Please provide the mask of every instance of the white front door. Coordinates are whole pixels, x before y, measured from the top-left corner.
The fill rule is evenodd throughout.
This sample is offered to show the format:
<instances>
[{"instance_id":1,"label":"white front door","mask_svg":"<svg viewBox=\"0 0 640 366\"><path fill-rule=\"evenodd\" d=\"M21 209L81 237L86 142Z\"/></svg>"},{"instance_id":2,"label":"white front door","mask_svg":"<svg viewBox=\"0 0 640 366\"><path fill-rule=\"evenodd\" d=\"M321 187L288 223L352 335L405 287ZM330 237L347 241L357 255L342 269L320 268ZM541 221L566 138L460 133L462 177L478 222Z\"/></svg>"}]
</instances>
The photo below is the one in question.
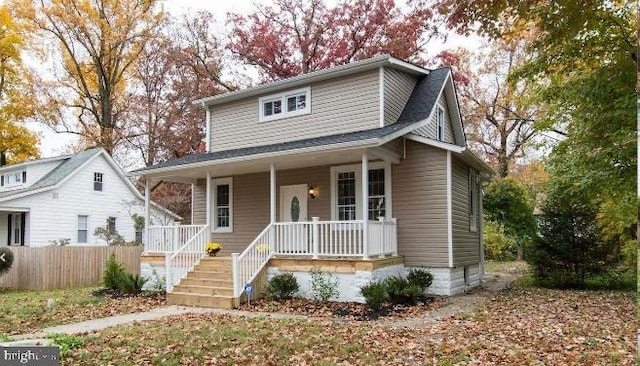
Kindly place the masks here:
<instances>
[{"instance_id":1,"label":"white front door","mask_svg":"<svg viewBox=\"0 0 640 366\"><path fill-rule=\"evenodd\" d=\"M284 223L292 223L289 225L282 225L278 231L278 237L279 245L283 251L288 252L303 253L309 251L308 244L309 244L308 235L309 231L307 225L301 224L294 224L300 222L306 222L308 213L307 208L308 200L307 196L308 192L308 188L306 184L300 185L280 186L280 221Z\"/></svg>"}]
</instances>

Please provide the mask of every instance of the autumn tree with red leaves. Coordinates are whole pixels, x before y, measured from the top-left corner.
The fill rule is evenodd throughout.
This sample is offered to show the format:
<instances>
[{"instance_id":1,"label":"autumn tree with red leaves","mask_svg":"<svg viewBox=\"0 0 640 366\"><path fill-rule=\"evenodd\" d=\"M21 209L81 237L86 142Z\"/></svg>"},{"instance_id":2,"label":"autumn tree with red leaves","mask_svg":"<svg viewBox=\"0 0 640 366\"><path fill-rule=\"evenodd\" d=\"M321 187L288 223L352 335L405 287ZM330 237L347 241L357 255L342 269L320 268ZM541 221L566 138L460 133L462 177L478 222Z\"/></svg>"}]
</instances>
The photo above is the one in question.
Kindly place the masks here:
<instances>
[{"instance_id":1,"label":"autumn tree with red leaves","mask_svg":"<svg viewBox=\"0 0 640 366\"><path fill-rule=\"evenodd\" d=\"M437 32L432 11L420 1L409 1L405 12L391 0L347 0L329 8L320 0L305 1L299 0L276 0L273 6L257 6L256 11L246 16L238 14L229 14L227 22L230 28L231 39L227 46L241 61L258 67L263 81L271 81L348 63L382 54L389 54L404 60L422 63L419 57L428 42Z\"/></svg>"}]
</instances>

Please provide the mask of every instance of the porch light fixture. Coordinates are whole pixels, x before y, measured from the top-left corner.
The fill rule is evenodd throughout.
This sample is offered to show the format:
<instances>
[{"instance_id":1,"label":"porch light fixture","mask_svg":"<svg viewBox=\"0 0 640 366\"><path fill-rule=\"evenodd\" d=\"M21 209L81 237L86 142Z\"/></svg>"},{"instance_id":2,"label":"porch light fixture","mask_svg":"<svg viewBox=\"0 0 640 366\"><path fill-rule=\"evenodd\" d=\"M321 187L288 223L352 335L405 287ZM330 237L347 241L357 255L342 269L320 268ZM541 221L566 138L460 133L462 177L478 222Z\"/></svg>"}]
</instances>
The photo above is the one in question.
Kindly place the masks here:
<instances>
[{"instance_id":1,"label":"porch light fixture","mask_svg":"<svg viewBox=\"0 0 640 366\"><path fill-rule=\"evenodd\" d=\"M315 200L315 199L318 195L318 190L312 186L309 186L309 190L308 193L311 200Z\"/></svg>"}]
</instances>

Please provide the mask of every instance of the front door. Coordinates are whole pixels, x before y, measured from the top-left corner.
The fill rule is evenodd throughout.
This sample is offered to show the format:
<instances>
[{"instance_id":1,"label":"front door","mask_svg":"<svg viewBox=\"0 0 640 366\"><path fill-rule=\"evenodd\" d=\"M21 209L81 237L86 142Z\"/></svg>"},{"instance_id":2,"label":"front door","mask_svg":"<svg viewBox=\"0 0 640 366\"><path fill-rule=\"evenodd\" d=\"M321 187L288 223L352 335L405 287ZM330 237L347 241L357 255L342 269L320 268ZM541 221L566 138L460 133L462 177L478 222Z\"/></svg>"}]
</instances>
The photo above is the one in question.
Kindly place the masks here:
<instances>
[{"instance_id":1,"label":"front door","mask_svg":"<svg viewBox=\"0 0 640 366\"><path fill-rule=\"evenodd\" d=\"M24 221L25 215L22 213L13 213L9 215L8 245L24 245L24 233L23 233L25 225Z\"/></svg>"},{"instance_id":2,"label":"front door","mask_svg":"<svg viewBox=\"0 0 640 366\"><path fill-rule=\"evenodd\" d=\"M300 185L280 186L280 221L284 223L307 222L307 196L308 188L306 184ZM279 246L286 252L290 252L301 253L308 252L308 234L310 231L307 225L301 224L281 225L278 235Z\"/></svg>"}]
</instances>

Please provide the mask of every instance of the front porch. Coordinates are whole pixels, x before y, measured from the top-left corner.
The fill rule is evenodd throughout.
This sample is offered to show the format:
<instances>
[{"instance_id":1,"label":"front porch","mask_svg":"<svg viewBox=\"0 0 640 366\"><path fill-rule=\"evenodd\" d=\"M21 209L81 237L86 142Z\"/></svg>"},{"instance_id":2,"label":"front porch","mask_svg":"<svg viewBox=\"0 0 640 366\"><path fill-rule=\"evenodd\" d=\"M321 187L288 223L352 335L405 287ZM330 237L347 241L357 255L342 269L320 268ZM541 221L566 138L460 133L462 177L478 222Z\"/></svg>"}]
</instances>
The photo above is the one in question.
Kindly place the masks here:
<instances>
[{"instance_id":1,"label":"front porch","mask_svg":"<svg viewBox=\"0 0 640 366\"><path fill-rule=\"evenodd\" d=\"M193 274L199 267L201 273L197 284L191 284L190 291L209 291L213 294L223 293L230 298L239 299L247 283L261 282L255 287L261 290L264 286L264 272L268 270L270 261L277 260L281 261L294 259L307 264L317 262L318 266L326 265L327 261L333 261L335 267L342 267L344 263L369 262L381 259L397 258L397 232L395 219L380 218L376 221L353 220L349 221L322 221L313 216L312 221L294 222L279 222L268 225L247 247L242 253L233 253L229 256L219 256L214 263L208 260L202 275L203 259L209 258L205 252L205 246L209 239L207 225L188 225L152 226L148 228L148 239L144 249L143 260L163 267L167 292L172 293L175 289L184 291L184 281L193 282ZM228 288L218 286L208 287L207 282L211 284L222 283L229 279ZM225 266L229 266L228 271L224 271Z\"/></svg>"}]
</instances>

